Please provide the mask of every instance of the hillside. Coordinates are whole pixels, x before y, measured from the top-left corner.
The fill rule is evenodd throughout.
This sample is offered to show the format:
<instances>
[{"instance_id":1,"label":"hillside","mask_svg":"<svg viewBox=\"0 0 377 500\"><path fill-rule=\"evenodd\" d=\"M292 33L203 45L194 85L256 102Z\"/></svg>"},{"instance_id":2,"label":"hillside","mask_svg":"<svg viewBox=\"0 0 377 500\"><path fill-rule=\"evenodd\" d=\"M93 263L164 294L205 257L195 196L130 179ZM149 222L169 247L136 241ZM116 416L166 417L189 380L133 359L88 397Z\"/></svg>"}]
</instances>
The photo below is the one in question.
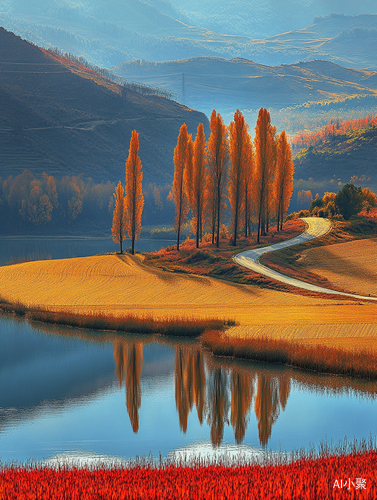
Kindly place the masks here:
<instances>
[{"instance_id":1,"label":"hillside","mask_svg":"<svg viewBox=\"0 0 377 500\"><path fill-rule=\"evenodd\" d=\"M295 172L295 178L307 180L311 178L316 182L324 182L335 181L332 191L337 191L338 186L349 182L354 175L358 178L357 184L367 187L375 191L377 187L377 125L373 125L353 130L340 134L330 135L317 145L304 148L294 156Z\"/></svg>"},{"instance_id":2,"label":"hillside","mask_svg":"<svg viewBox=\"0 0 377 500\"><path fill-rule=\"evenodd\" d=\"M0 28L0 100L2 112L0 118L0 175L3 179L10 175L17 175L28 169L37 176L44 171L57 178L67 175L83 174L92 177L94 181L110 180L116 182L124 177L124 166L128 153L131 130L136 129L140 135L140 155L144 169L144 182L171 183L173 172L173 155L180 126L186 121L190 132L196 132L198 123L203 122L208 132L208 120L204 115L171 101L155 95L146 96L118 85L107 83L88 72L72 71L71 67L50 57L41 49Z\"/></svg>"},{"instance_id":3,"label":"hillside","mask_svg":"<svg viewBox=\"0 0 377 500\"><path fill-rule=\"evenodd\" d=\"M270 66L259 64L251 60L238 58L230 60L218 57L199 57L175 61L158 63L139 60L125 63L115 70L120 75L131 81L138 81L165 89L173 93L179 101L209 114L214 107L223 114L233 113L238 108L244 111L251 126L255 119L254 114L262 107L269 107L274 123L292 133L296 131L294 127L308 126L308 119L312 115L318 118L327 113L331 112L338 116L346 114L359 113L364 106L364 115L377 107L377 73L373 71L359 70L344 67L328 61L316 60L289 65ZM297 119L298 114L306 123L301 124ZM281 123L276 123L276 114L281 111L281 116L277 117ZM325 123L330 119L325 116Z\"/></svg>"}]
</instances>

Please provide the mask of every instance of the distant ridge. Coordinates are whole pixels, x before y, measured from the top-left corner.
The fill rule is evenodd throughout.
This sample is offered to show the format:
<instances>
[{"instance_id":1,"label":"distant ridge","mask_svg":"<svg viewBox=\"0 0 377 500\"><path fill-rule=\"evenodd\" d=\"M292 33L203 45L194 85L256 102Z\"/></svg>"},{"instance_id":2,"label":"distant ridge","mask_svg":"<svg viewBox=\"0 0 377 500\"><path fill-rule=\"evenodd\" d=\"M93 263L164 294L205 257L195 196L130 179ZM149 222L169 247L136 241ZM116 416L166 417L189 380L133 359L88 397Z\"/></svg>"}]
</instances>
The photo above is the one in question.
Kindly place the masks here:
<instances>
[{"instance_id":1,"label":"distant ridge","mask_svg":"<svg viewBox=\"0 0 377 500\"><path fill-rule=\"evenodd\" d=\"M117 74L131 80L166 89L187 105L196 109L200 109L209 114L213 106L222 113L232 113L236 109L257 111L261 106L277 110L305 105L306 120L311 110L321 113L328 110L330 102L336 107L341 107L341 102L347 101L346 105L349 110L355 109L359 110L362 105L371 109L377 106L377 72L373 71L348 68L327 60L313 60L287 65L269 66L243 58L234 58L230 60L219 57L194 57L186 59L158 63L138 60L124 63L114 70Z\"/></svg>"},{"instance_id":2,"label":"distant ridge","mask_svg":"<svg viewBox=\"0 0 377 500\"><path fill-rule=\"evenodd\" d=\"M174 102L155 95L146 96L115 84L106 86L96 83L95 78L73 72L60 62L49 57L39 48L0 27L0 105L2 111L0 115L0 176L4 179L10 175L18 175L25 169L29 169L36 175L46 172L57 177L82 174L98 182L105 180L117 181L124 179L124 166L128 153L131 131L136 128L140 135L140 156L143 164L145 182L171 183L173 173L173 155L180 126L186 121L190 133L196 133L197 124L203 122L208 133L208 121L205 115Z\"/></svg>"}]
</instances>

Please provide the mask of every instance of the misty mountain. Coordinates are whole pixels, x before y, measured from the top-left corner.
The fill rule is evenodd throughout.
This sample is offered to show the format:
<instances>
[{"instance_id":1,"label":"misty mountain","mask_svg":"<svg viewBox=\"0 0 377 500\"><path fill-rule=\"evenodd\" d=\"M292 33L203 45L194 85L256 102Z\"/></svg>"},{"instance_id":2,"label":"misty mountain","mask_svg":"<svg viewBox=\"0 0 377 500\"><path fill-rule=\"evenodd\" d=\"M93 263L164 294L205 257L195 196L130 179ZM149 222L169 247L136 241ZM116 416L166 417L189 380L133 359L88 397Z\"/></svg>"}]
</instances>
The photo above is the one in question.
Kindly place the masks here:
<instances>
[{"instance_id":1,"label":"misty mountain","mask_svg":"<svg viewBox=\"0 0 377 500\"><path fill-rule=\"evenodd\" d=\"M228 123L233 117L233 113L237 108L243 111L250 125L254 124L259 108L266 107L270 109L273 119L280 129L285 128L290 134L308 126L298 119L298 115L305 115L307 123L311 115L327 122L331 113L336 116L365 116L368 112L377 111L377 99L375 95L377 88L377 72L346 68L328 61L317 60L290 65L269 66L258 64L250 60L213 58L191 58L186 60L155 63L136 61L125 63L115 71L128 80L134 80L169 90L180 101L191 107L202 110L209 116L213 108L222 113Z\"/></svg>"},{"instance_id":2,"label":"misty mountain","mask_svg":"<svg viewBox=\"0 0 377 500\"><path fill-rule=\"evenodd\" d=\"M140 135L140 156L143 166L144 182L156 182L160 184L173 181L173 156L180 127L185 121L191 133L195 133L199 123L203 122L208 134L208 120L204 115L164 98L154 95L145 95L102 79L97 75L78 70L74 72L68 64L52 58L40 49L0 28L0 103L2 111L0 117L0 176L4 179L10 175L16 176L27 169L38 176L45 172L58 178L68 175L82 174L92 177L95 182L124 180L124 172L132 130L136 129Z\"/></svg>"},{"instance_id":3,"label":"misty mountain","mask_svg":"<svg viewBox=\"0 0 377 500\"><path fill-rule=\"evenodd\" d=\"M0 0L0 24L8 29L40 46L53 47L84 57L90 62L108 68L137 58L152 61L162 61L205 56L218 56L228 58L243 57L264 64L288 64L320 58L355 67L377 68L376 51L370 49L375 43L376 16L358 14L375 11L374 3L366 0L352 6L352 2L343 2L342 7L337 0L292 0L285 2L274 0L235 0L231 2L220 0L194 1L187 4L180 0L80 0L73 2L69 0ZM338 7L341 11L352 15L329 14Z\"/></svg>"},{"instance_id":4,"label":"misty mountain","mask_svg":"<svg viewBox=\"0 0 377 500\"><path fill-rule=\"evenodd\" d=\"M188 3L184 0L170 0L170 4L183 13L191 24L209 29L217 32L247 36L254 38L266 38L276 34L299 29L313 23L314 17L327 16L333 13L342 13L348 16L377 13L376 5L374 0L361 0L357 2L353 0L288 0L284 1L278 0L205 0L192 0Z\"/></svg>"}]
</instances>

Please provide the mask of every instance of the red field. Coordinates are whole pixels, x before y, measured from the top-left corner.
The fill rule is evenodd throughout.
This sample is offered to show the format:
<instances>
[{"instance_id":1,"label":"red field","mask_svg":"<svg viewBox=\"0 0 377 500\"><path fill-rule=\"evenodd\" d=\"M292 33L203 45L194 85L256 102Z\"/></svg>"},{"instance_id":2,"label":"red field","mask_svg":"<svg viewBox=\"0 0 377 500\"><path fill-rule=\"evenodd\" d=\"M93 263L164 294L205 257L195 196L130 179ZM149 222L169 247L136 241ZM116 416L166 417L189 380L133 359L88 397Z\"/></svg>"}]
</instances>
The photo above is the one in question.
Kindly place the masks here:
<instances>
[{"instance_id":1,"label":"red field","mask_svg":"<svg viewBox=\"0 0 377 500\"><path fill-rule=\"evenodd\" d=\"M243 466L225 467L221 466L193 467L182 467L168 466L161 469L150 467L136 467L129 469L59 469L35 469L10 468L0 472L0 499L26 500L69 499L75 500L98 499L110 500L133 499L216 499L257 499L316 500L344 498L351 499L377 499L377 451L366 451L361 453L312 459L300 459L290 464L275 466Z\"/></svg>"}]
</instances>

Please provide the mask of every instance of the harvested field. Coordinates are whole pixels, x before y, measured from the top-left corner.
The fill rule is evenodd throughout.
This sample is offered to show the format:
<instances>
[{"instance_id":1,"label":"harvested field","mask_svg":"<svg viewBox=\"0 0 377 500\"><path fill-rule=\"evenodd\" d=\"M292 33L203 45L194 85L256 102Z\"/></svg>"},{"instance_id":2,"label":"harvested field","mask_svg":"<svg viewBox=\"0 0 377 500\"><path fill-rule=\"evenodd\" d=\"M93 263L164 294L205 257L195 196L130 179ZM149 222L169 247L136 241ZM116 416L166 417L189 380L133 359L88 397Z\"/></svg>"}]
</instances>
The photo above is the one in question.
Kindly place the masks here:
<instances>
[{"instance_id":1,"label":"harvested field","mask_svg":"<svg viewBox=\"0 0 377 500\"><path fill-rule=\"evenodd\" d=\"M377 347L377 304L329 298L308 297L243 285L233 284L205 277L165 272L143 264L139 258L129 256L106 255L92 257L45 261L29 262L0 268L0 296L8 301L22 303L29 307L43 307L51 310L84 313L99 312L123 316L127 314L146 315L162 319L168 317L224 318L236 320L240 326L230 329L228 335L261 336L260 328L264 329L263 333L275 338L283 332L284 336L310 342L313 337L343 339L354 339L354 344L368 342L368 346Z\"/></svg>"},{"instance_id":2,"label":"harvested field","mask_svg":"<svg viewBox=\"0 0 377 500\"><path fill-rule=\"evenodd\" d=\"M364 239L338 244L313 248L303 252L301 261L307 270L315 273L326 279L329 283L337 289L341 289L347 292L364 295L377 296L377 239Z\"/></svg>"}]
</instances>

